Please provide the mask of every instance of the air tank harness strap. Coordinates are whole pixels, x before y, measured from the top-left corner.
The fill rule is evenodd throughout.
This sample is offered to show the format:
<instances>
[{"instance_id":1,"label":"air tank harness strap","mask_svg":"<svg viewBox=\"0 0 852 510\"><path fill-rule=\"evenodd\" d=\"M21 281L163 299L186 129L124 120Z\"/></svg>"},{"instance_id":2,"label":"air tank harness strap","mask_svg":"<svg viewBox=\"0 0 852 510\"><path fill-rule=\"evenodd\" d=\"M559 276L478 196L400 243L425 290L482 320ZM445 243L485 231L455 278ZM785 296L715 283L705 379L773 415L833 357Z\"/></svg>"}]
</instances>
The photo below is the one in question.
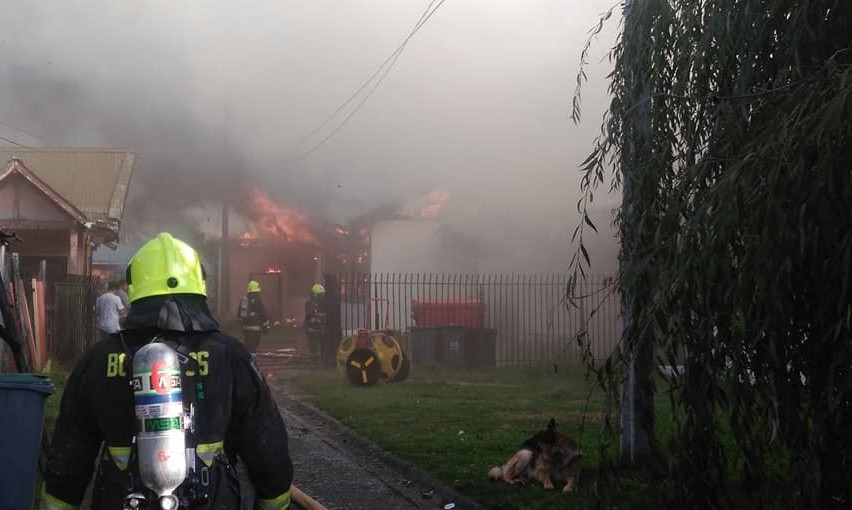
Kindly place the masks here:
<instances>
[{"instance_id":1,"label":"air tank harness strap","mask_svg":"<svg viewBox=\"0 0 852 510\"><path fill-rule=\"evenodd\" d=\"M185 400L188 396L189 403L194 409L194 414L191 425L187 447L196 448L197 444L197 437L203 437L202 433L205 425L203 419L200 418L205 415L202 411L205 399L204 388L200 373L200 366L196 359L188 354L191 352L188 346L172 339L164 339L163 342L176 351L183 376L189 374L193 387L193 391L183 392Z\"/></svg>"},{"instance_id":2,"label":"air tank harness strap","mask_svg":"<svg viewBox=\"0 0 852 510\"><path fill-rule=\"evenodd\" d=\"M207 504L210 496L207 488L209 464L203 459L205 466L196 466L196 459L199 453L203 454L207 445L199 445L198 438L203 436L206 425L203 412L205 400L204 388L200 373L200 366L196 359L191 356L189 347L184 343L173 339L163 338L162 341L176 352L181 369L181 374L191 379L194 391L182 391L185 407L188 403L192 411L191 416L192 420L189 428L186 432L186 440L188 469L187 478L186 495L190 501L200 504Z\"/></svg>"}]
</instances>

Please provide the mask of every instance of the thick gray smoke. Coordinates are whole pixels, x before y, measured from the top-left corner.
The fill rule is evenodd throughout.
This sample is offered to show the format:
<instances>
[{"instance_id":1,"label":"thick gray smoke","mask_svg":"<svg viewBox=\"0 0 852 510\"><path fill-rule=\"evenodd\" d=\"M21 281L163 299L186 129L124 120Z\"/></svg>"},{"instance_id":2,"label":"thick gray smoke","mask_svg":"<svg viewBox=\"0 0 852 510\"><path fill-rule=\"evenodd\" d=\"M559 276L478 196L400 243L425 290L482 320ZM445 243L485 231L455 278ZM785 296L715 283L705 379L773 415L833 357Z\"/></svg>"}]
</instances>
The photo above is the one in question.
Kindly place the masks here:
<instances>
[{"instance_id":1,"label":"thick gray smoke","mask_svg":"<svg viewBox=\"0 0 852 510\"><path fill-rule=\"evenodd\" d=\"M580 50L598 16L611 2L447 0L409 44L381 86L341 131L307 157L299 158L342 121L339 117L312 139L296 144L361 85L409 32L429 2L303 0L287 2L264 0L245 6L226 1L128 2L81 0L54 3L6 0L0 10L6 22L0 46L0 121L28 133L0 125L0 134L31 146L132 147L139 155L126 210L126 232L178 227L212 229L218 224L214 205L224 200L240 206L250 186L263 186L275 200L316 217L343 223L380 205L407 203L436 188L446 190L451 196L442 217L482 247L487 256L482 267L489 270L563 271L570 255L569 236L575 224L579 174L576 168L590 149L605 102L605 65L598 62L611 44L616 23L597 44L584 97L584 125L573 126L568 114ZM601 272L610 271L614 250L610 232L591 242ZM617 196L598 201L598 222L606 227Z\"/></svg>"}]
</instances>

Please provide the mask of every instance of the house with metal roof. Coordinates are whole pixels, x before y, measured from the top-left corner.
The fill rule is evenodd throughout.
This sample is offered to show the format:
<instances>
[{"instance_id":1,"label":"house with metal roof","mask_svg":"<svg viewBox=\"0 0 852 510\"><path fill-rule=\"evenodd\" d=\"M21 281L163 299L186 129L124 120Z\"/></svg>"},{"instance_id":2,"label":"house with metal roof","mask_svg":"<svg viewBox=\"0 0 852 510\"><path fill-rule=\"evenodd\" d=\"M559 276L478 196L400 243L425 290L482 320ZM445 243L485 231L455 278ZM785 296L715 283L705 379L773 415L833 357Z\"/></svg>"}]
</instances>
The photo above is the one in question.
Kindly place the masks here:
<instances>
[{"instance_id":1,"label":"house with metal roof","mask_svg":"<svg viewBox=\"0 0 852 510\"><path fill-rule=\"evenodd\" d=\"M99 246L115 247L118 240L126 197L136 157L135 153L123 150L95 149L53 149L33 150L9 148L0 148L0 229L17 233L23 242L11 248L20 254L22 273L39 265L42 260L46 261L49 278L61 277L65 274L90 275L92 270L92 253Z\"/></svg>"}]
</instances>

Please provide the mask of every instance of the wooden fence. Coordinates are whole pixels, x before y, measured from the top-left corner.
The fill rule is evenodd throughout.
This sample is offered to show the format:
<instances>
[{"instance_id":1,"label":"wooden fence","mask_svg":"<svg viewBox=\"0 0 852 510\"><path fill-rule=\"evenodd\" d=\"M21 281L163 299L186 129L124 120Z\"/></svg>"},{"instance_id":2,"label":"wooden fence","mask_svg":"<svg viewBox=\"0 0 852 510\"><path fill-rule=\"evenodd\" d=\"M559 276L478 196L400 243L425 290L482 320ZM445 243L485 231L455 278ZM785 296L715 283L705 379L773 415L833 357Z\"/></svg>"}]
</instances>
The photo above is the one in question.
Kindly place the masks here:
<instances>
[{"instance_id":1,"label":"wooden fence","mask_svg":"<svg viewBox=\"0 0 852 510\"><path fill-rule=\"evenodd\" d=\"M97 322L95 310L95 302L98 296L97 278L81 276L69 275L63 280L54 284L54 307L49 313L48 322L51 326L50 356L53 360L61 365L70 367L76 362L85 350L100 339L97 327Z\"/></svg>"}]
</instances>

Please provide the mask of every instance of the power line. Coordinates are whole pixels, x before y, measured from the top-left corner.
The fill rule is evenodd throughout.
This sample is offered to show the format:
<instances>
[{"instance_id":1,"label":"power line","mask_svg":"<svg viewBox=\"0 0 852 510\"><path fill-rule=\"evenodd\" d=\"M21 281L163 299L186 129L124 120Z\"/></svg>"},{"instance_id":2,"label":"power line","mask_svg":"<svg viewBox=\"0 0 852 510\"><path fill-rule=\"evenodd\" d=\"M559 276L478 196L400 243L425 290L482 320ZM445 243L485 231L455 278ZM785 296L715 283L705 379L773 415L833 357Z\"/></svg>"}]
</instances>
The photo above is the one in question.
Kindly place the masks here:
<instances>
[{"instance_id":1,"label":"power line","mask_svg":"<svg viewBox=\"0 0 852 510\"><path fill-rule=\"evenodd\" d=\"M0 121L0 125L4 126L26 135L32 138L37 140L41 140L41 136L15 126L1 120Z\"/></svg>"},{"instance_id":2,"label":"power line","mask_svg":"<svg viewBox=\"0 0 852 510\"><path fill-rule=\"evenodd\" d=\"M301 160L308 156L320 148L341 130L360 109L372 95L392 69L408 43L413 37L440 7L447 0L431 0L412 30L399 46L388 56L376 70L354 93L319 125L306 135L300 138L292 147L295 148L321 130L357 97L381 74L379 78L361 100L337 127L311 148L288 161L294 162Z\"/></svg>"},{"instance_id":3,"label":"power line","mask_svg":"<svg viewBox=\"0 0 852 510\"><path fill-rule=\"evenodd\" d=\"M1 136L0 135L0 140L1 140L19 147L31 150L38 150L34 148L20 143L8 138Z\"/></svg>"},{"instance_id":4,"label":"power line","mask_svg":"<svg viewBox=\"0 0 852 510\"><path fill-rule=\"evenodd\" d=\"M332 120L362 92L381 72L384 67L397 55L407 42L423 23L424 19L436 0L432 0L429 4L412 31L402 44L398 47L388 56L368 79L351 95L316 127L293 144L292 149L294 149L298 146L321 130Z\"/></svg>"},{"instance_id":5,"label":"power line","mask_svg":"<svg viewBox=\"0 0 852 510\"><path fill-rule=\"evenodd\" d=\"M414 34L422 25L427 14L434 4L436 0L431 1L411 32L401 45L394 50L381 64L369 78L343 103L327 117L315 128L307 134L300 138L292 147L295 148L318 132L332 120L362 92L379 74L386 65L398 55L401 50Z\"/></svg>"}]
</instances>

